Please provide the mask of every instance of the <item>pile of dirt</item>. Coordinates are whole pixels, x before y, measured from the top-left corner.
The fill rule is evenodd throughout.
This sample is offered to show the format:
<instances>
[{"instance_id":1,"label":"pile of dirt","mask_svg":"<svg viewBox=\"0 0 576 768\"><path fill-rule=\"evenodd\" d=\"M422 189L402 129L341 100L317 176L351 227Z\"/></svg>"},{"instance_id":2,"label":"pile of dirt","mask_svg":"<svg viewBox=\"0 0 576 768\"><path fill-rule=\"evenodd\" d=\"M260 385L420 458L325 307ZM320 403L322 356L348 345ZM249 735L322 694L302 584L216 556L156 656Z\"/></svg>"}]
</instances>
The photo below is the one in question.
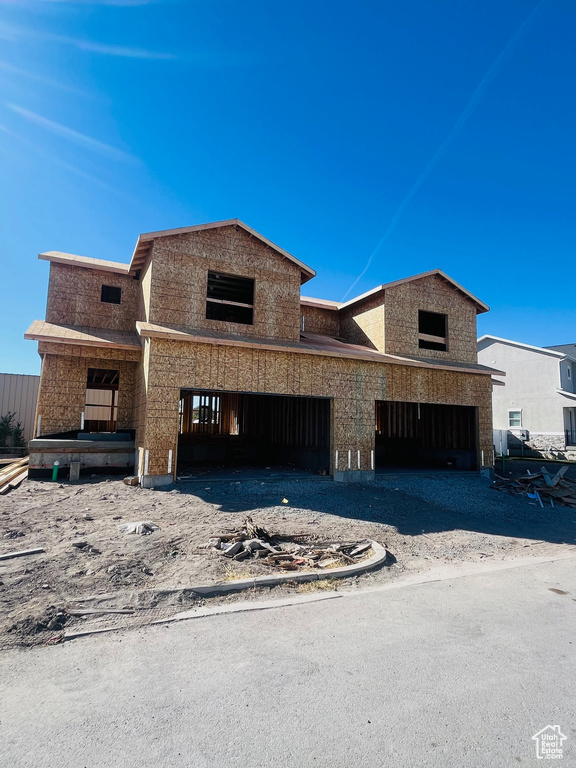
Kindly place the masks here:
<instances>
[{"instance_id":1,"label":"pile of dirt","mask_svg":"<svg viewBox=\"0 0 576 768\"><path fill-rule=\"evenodd\" d=\"M26 645L30 645L44 643L48 640L47 634L52 635L62 632L67 623L71 618L65 608L49 605L40 616L29 615L22 618L10 626L7 631L15 636L19 644Z\"/></svg>"}]
</instances>

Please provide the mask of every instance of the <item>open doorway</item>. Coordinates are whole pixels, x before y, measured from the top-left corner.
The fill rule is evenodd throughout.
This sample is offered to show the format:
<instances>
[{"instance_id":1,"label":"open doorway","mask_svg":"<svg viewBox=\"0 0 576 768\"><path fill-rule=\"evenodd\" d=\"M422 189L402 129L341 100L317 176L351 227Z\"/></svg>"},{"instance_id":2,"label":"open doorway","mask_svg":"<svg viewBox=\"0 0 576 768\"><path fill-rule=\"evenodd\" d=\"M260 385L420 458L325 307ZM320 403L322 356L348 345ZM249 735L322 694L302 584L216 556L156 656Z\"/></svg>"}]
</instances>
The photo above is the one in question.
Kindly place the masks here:
<instances>
[{"instance_id":1,"label":"open doorway","mask_svg":"<svg viewBox=\"0 0 576 768\"><path fill-rule=\"evenodd\" d=\"M266 395L232 392L214 392L182 390L180 401L178 454L178 473L201 466L224 467L296 467L310 471L329 470L330 454L330 400L325 398Z\"/></svg>"},{"instance_id":2,"label":"open doorway","mask_svg":"<svg viewBox=\"0 0 576 768\"><path fill-rule=\"evenodd\" d=\"M84 432L109 433L116 432L118 402L119 370L89 368L87 373L86 396L84 415Z\"/></svg>"},{"instance_id":3,"label":"open doorway","mask_svg":"<svg viewBox=\"0 0 576 768\"><path fill-rule=\"evenodd\" d=\"M376 401L376 431L375 446L377 467L400 466L470 470L478 469L478 443L477 408L472 406L442 405L406 402Z\"/></svg>"}]
</instances>

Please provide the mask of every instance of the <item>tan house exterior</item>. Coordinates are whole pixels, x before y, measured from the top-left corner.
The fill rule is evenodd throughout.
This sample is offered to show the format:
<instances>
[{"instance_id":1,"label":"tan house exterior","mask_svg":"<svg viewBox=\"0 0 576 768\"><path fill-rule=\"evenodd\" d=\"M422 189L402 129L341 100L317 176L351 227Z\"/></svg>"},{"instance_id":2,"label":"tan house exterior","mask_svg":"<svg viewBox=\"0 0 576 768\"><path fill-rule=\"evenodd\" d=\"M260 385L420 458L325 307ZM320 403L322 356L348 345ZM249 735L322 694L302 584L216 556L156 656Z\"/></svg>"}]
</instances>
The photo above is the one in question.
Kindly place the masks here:
<instances>
[{"instance_id":1,"label":"tan house exterior","mask_svg":"<svg viewBox=\"0 0 576 768\"><path fill-rule=\"evenodd\" d=\"M478 469L492 465L491 373L499 373L477 363L476 316L489 308L440 270L385 284L344 304L300 296L301 285L314 277L315 271L237 219L139 236L130 265L54 252L39 254L51 263L46 321L35 321L24 336L39 342L42 370L35 432L37 440L79 439L72 433L128 433L134 442L136 472L147 487L171 483L185 464L217 463L245 465L277 461L326 471L338 480L371 480L382 456L435 465ZM110 408L108 421L100 419L104 407Z\"/></svg>"}]
</instances>

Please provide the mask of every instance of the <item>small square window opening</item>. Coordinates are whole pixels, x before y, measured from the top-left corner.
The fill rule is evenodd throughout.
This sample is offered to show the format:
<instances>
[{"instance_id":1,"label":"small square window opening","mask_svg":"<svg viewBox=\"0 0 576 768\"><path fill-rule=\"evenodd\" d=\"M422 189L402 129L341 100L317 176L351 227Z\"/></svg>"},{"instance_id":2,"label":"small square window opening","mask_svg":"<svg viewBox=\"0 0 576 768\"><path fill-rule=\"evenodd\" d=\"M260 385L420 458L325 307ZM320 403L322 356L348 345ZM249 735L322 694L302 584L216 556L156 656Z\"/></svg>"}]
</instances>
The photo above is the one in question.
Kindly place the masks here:
<instances>
[{"instance_id":1,"label":"small square window opening","mask_svg":"<svg viewBox=\"0 0 576 768\"><path fill-rule=\"evenodd\" d=\"M509 427L514 428L522 428L522 410L509 410Z\"/></svg>"},{"instance_id":2,"label":"small square window opening","mask_svg":"<svg viewBox=\"0 0 576 768\"><path fill-rule=\"evenodd\" d=\"M121 288L113 286L102 285L101 294L101 302L115 304L119 305L121 302Z\"/></svg>"}]
</instances>

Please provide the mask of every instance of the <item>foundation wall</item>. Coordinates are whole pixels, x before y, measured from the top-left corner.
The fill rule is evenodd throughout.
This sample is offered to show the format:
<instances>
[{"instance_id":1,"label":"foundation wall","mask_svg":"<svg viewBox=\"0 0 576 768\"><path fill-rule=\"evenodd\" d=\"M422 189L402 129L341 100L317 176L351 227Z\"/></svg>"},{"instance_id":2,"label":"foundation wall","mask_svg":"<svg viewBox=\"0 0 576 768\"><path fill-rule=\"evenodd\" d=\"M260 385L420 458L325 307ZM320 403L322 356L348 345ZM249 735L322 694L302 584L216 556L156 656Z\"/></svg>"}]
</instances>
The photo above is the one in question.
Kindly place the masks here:
<instances>
[{"instance_id":1,"label":"foundation wall","mask_svg":"<svg viewBox=\"0 0 576 768\"><path fill-rule=\"evenodd\" d=\"M129 331L133 331L136 318L140 290L139 281L127 276L80 267L60 264L52 262L50 268L46 321L50 323ZM121 304L113 304L101 301L101 291L103 284L121 288Z\"/></svg>"},{"instance_id":2,"label":"foundation wall","mask_svg":"<svg viewBox=\"0 0 576 768\"><path fill-rule=\"evenodd\" d=\"M38 416L41 416L40 436L81 428L81 415L85 408L86 396L86 384L88 368L107 368L119 370L118 411L117 430L134 429L134 398L136 361L141 353L127 350L103 350L95 348L61 344L41 343L39 352L43 355L43 361L36 419L35 435L37 430Z\"/></svg>"},{"instance_id":3,"label":"foundation wall","mask_svg":"<svg viewBox=\"0 0 576 768\"><path fill-rule=\"evenodd\" d=\"M300 301L301 272L299 267L239 227L228 226L220 228L166 237L156 240L153 246L153 266L151 277L150 322L158 323L273 339L298 340L301 326ZM254 316L252 325L220 321L206 318L206 303L208 270L254 279Z\"/></svg>"},{"instance_id":4,"label":"foundation wall","mask_svg":"<svg viewBox=\"0 0 576 768\"><path fill-rule=\"evenodd\" d=\"M257 350L153 339L150 343L145 438L136 445L149 455L149 475L166 475L168 471L168 452L172 450L175 461L178 436L178 407L181 388L324 397L332 398L332 417L331 472L335 470L335 450L339 457L338 470L370 471L375 434L375 400L392 400L478 406L480 443L486 465L492 462L491 380L489 376L428 370L420 368L353 361L332 357Z\"/></svg>"}]
</instances>

